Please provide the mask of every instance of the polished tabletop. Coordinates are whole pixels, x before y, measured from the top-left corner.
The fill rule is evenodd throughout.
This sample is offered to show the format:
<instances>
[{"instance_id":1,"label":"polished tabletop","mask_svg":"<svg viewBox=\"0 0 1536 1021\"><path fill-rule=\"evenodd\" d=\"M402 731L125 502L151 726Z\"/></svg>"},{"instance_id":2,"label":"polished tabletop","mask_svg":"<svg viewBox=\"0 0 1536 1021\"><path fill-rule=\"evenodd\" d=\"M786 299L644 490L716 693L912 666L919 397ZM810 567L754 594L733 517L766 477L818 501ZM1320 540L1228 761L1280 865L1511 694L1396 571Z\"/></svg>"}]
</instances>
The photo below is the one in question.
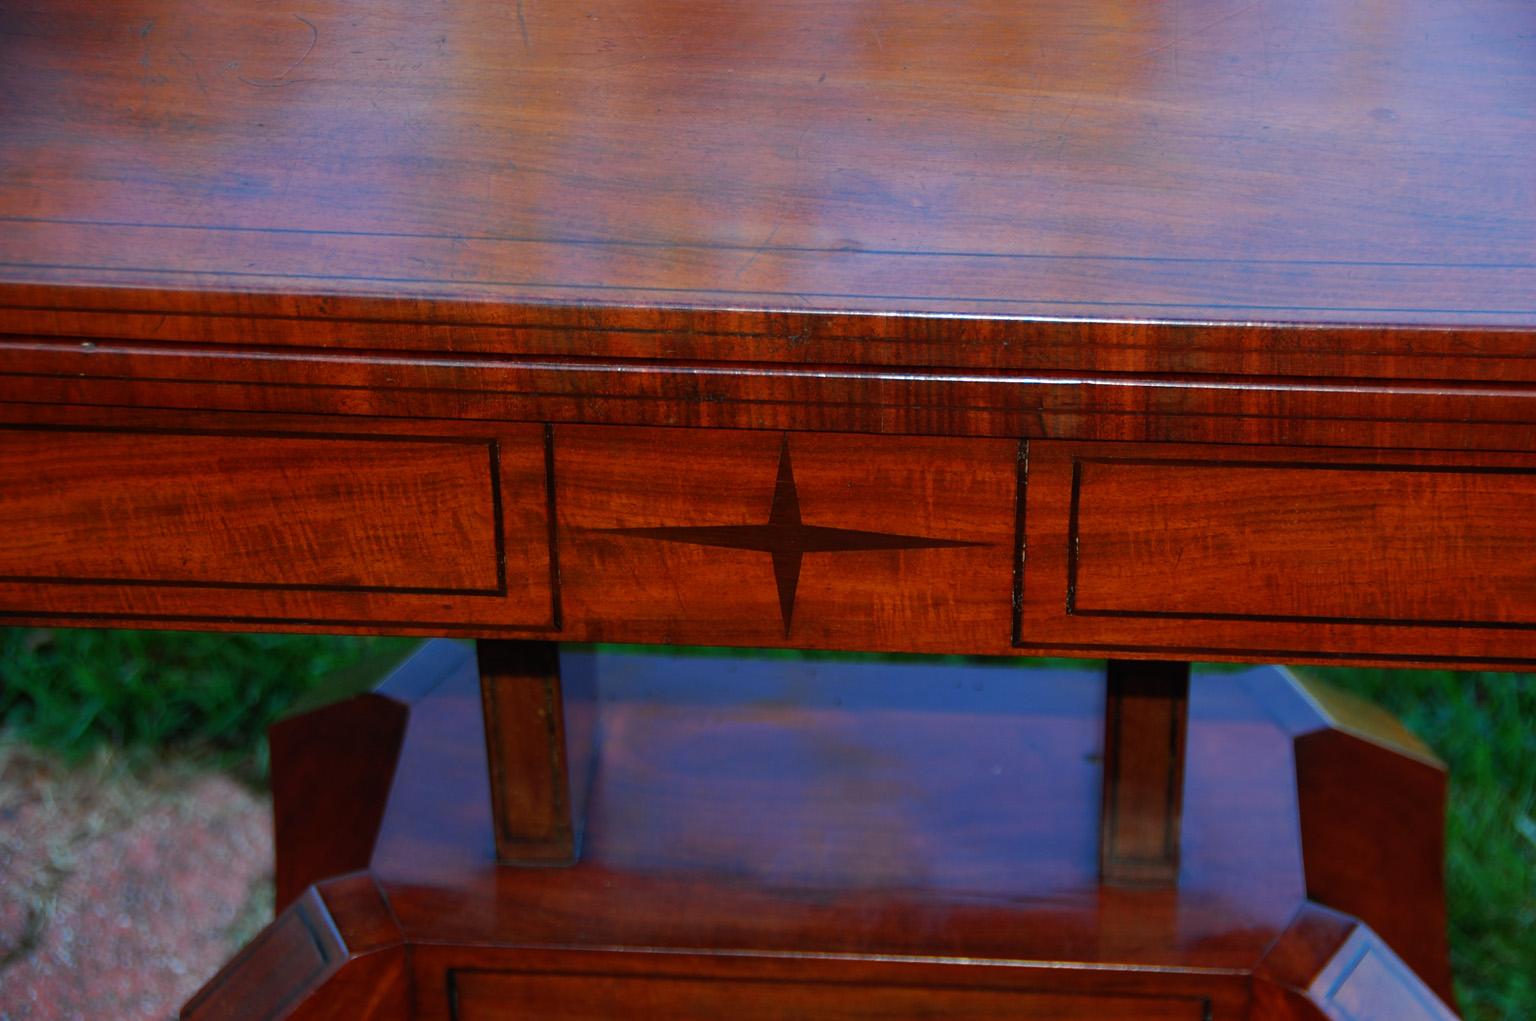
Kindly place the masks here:
<instances>
[{"instance_id":1,"label":"polished tabletop","mask_svg":"<svg viewBox=\"0 0 1536 1021\"><path fill-rule=\"evenodd\" d=\"M375 321L368 345L640 357L673 352L736 360L1447 379L1536 380L1536 8L1523 0L1178 0L1154 5L1107 0L784 0L611 0L372 4L356 0L300 0L296 3L60 0L0 10L0 332L50 332L47 310L138 316L119 332L155 339L240 340L245 321ZM265 329L263 342L322 346L346 340L301 326ZM459 341L422 332L441 323L507 327Z\"/></svg>"}]
</instances>

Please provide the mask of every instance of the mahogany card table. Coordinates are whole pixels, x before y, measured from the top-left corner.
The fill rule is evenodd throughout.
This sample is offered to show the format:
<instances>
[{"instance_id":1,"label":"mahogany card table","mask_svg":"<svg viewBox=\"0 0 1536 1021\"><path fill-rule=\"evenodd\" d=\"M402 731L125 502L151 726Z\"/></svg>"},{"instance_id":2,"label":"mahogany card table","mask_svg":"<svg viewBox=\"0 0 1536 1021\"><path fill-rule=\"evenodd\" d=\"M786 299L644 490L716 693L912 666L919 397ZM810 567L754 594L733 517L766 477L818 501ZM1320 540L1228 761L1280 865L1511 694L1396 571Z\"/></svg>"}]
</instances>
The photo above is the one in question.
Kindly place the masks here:
<instances>
[{"instance_id":1,"label":"mahogany card table","mask_svg":"<svg viewBox=\"0 0 1536 1021\"><path fill-rule=\"evenodd\" d=\"M1430 752L1382 713L1271 666L1189 680L1189 660L1524 668L1536 661L1536 8L1524 0L781 0L400 0L57 0L0 6L0 613L11 624L412 634L431 638L378 688L272 729L280 915L184 1012L185 1019L959 1018L1407 1021L1453 1017L1441 868L1445 772ZM984 660L900 662L582 650L577 643L964 655ZM1023 668L1016 658L1108 658L1107 674Z\"/></svg>"}]
</instances>

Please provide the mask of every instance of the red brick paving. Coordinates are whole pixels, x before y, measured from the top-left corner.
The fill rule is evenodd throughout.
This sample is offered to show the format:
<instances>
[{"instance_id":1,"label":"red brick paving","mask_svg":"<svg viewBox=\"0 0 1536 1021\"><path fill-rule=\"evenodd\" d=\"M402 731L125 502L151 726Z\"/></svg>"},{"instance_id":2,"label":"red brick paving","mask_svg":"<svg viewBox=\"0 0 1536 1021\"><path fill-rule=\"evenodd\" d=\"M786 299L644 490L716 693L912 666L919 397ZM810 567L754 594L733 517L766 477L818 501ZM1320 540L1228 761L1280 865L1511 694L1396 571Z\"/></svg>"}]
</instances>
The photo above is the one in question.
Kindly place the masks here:
<instances>
[{"instance_id":1,"label":"red brick paving","mask_svg":"<svg viewBox=\"0 0 1536 1021\"><path fill-rule=\"evenodd\" d=\"M102 763L70 770L13 749L0 755L0 1021L164 1021L221 965L260 921L260 894L271 879L270 807L263 798L223 775L161 769L133 776Z\"/></svg>"}]
</instances>

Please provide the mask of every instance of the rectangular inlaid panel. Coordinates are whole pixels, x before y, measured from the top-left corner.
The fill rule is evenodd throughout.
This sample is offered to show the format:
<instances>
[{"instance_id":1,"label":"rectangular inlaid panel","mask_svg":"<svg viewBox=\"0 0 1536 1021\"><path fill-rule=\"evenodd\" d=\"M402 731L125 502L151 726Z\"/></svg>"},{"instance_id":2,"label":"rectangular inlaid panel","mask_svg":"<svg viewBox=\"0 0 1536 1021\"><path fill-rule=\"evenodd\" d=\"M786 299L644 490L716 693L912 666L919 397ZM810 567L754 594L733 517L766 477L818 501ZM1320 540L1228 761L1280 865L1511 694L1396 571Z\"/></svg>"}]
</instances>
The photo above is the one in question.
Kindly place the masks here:
<instances>
[{"instance_id":1,"label":"rectangular inlaid panel","mask_svg":"<svg viewBox=\"0 0 1536 1021\"><path fill-rule=\"evenodd\" d=\"M1201 1021L1205 1003L1193 998L1039 993L988 989L685 977L465 971L452 973L456 1002L455 1021L508 1021L531 1017L546 1021L606 1021L619 1017L641 1021L714 1021L725 1016L740 1021L781 1021L786 1018L822 1018L843 1021L893 1021L937 1016L954 1021L992 1021L1003 1018L1037 1021Z\"/></svg>"},{"instance_id":2,"label":"rectangular inlaid panel","mask_svg":"<svg viewBox=\"0 0 1536 1021\"><path fill-rule=\"evenodd\" d=\"M512 427L489 437L301 433L94 427L60 425L0 426L0 611L25 616L73 615L165 620L244 619L309 623L494 624L548 626L552 618L545 438L541 427Z\"/></svg>"},{"instance_id":3,"label":"rectangular inlaid panel","mask_svg":"<svg viewBox=\"0 0 1536 1021\"><path fill-rule=\"evenodd\" d=\"M1536 645L1536 459L1514 455L1379 454L1340 450L1035 442L1030 444L1019 644L1032 647L1176 649L1185 652L1242 650L1256 654L1529 660Z\"/></svg>"},{"instance_id":4,"label":"rectangular inlaid panel","mask_svg":"<svg viewBox=\"0 0 1536 1021\"><path fill-rule=\"evenodd\" d=\"M556 426L555 446L562 596L568 632L590 640L763 645L905 651L1002 652L1009 634L1019 445L1012 441L722 430Z\"/></svg>"}]
</instances>

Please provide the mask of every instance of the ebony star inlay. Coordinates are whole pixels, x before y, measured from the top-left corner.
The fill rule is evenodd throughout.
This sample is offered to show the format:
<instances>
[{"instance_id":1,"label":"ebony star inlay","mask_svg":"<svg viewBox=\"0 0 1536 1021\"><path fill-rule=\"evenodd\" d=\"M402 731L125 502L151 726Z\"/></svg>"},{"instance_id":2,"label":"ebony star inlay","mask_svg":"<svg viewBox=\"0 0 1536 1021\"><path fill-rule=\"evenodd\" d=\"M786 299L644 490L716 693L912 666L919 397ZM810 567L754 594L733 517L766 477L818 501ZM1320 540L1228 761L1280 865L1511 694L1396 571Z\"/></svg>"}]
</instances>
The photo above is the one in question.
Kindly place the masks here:
<instances>
[{"instance_id":1,"label":"ebony star inlay","mask_svg":"<svg viewBox=\"0 0 1536 1021\"><path fill-rule=\"evenodd\" d=\"M761 524L619 528L605 531L666 541L722 548L762 551L771 555L785 635L790 631L802 560L806 553L823 553L974 546L972 542L803 524L787 435L782 441L773 499L767 522Z\"/></svg>"}]
</instances>

